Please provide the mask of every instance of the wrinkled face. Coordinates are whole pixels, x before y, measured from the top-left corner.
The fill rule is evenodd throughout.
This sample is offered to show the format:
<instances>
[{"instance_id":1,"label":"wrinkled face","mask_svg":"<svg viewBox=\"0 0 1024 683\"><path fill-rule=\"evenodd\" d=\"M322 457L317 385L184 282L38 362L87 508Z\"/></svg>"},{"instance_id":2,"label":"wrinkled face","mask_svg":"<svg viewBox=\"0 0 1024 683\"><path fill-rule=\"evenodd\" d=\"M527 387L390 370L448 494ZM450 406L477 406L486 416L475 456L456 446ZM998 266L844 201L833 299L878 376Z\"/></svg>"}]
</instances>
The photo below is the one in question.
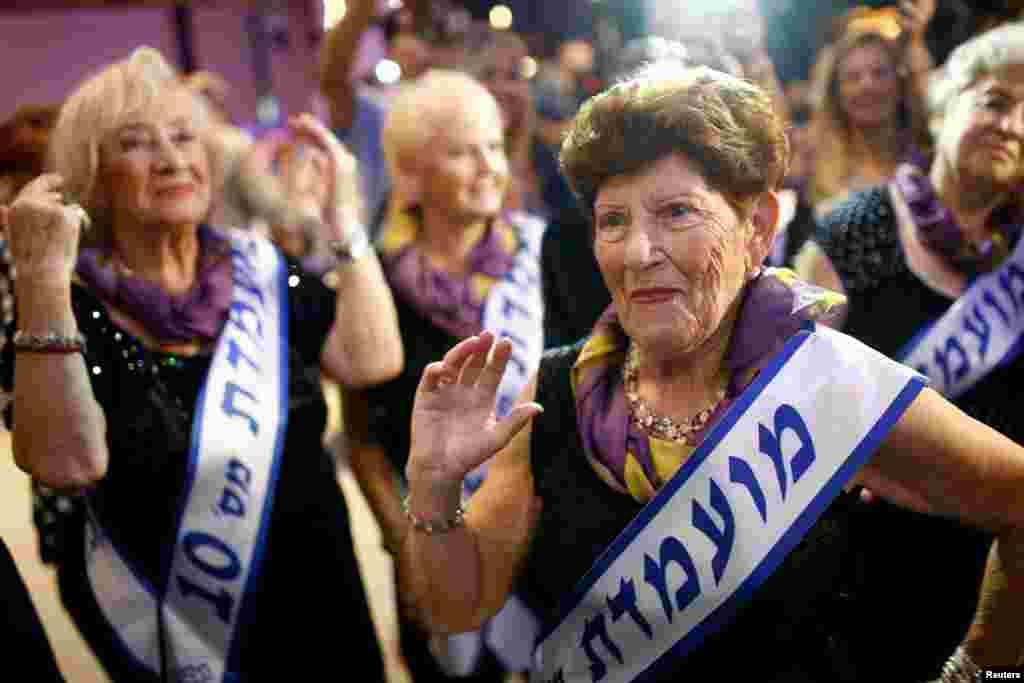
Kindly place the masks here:
<instances>
[{"instance_id":1,"label":"wrinkled face","mask_svg":"<svg viewBox=\"0 0 1024 683\"><path fill-rule=\"evenodd\" d=\"M715 332L735 303L744 284L757 250L749 222L744 222L721 194L709 188L698 167L681 155L669 155L636 173L612 177L601 186L595 202L595 253L624 330L645 351L665 358L699 349Z\"/></svg>"},{"instance_id":2,"label":"wrinkled face","mask_svg":"<svg viewBox=\"0 0 1024 683\"><path fill-rule=\"evenodd\" d=\"M937 157L957 172L974 180L990 183L997 188L1005 188L1020 182L1024 177L1022 166L1024 160L1024 65L1015 65L978 79L948 104L936 147Z\"/></svg>"},{"instance_id":3,"label":"wrinkled face","mask_svg":"<svg viewBox=\"0 0 1024 683\"><path fill-rule=\"evenodd\" d=\"M468 223L496 216L501 209L509 182L509 169L504 147L501 115L496 104L489 98L484 101L465 102L456 107L450 119L437 126L437 133L428 144L422 169L423 190L421 200L424 208L447 215L452 222Z\"/></svg>"},{"instance_id":4,"label":"wrinkled face","mask_svg":"<svg viewBox=\"0 0 1024 683\"><path fill-rule=\"evenodd\" d=\"M159 96L148 110L124 120L107 135L100 144L100 164L96 203L110 210L114 222L171 227L197 224L205 218L211 202L210 171L206 151L201 141L201 123L193 95L184 88L175 88Z\"/></svg>"},{"instance_id":5,"label":"wrinkled face","mask_svg":"<svg viewBox=\"0 0 1024 683\"><path fill-rule=\"evenodd\" d=\"M897 114L900 101L900 86L896 67L891 63L888 52L881 46L868 44L852 49L838 67L837 75L838 83L839 105L849 125L854 128L873 128L891 122Z\"/></svg>"}]
</instances>

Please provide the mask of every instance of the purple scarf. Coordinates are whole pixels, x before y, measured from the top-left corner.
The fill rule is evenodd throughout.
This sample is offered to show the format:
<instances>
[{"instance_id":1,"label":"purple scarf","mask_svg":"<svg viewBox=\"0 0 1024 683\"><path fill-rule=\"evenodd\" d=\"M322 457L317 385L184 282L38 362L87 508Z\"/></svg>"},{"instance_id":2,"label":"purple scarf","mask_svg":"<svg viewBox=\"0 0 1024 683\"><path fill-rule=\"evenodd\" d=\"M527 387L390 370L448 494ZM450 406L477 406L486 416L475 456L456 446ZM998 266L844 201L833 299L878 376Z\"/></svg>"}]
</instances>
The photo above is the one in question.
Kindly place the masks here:
<instances>
[{"instance_id":1,"label":"purple scarf","mask_svg":"<svg viewBox=\"0 0 1024 683\"><path fill-rule=\"evenodd\" d=\"M191 290L179 296L168 295L158 284L120 271L112 263L109 255L99 249L82 249L78 259L76 273L85 285L107 302L126 313L141 324L155 339L165 342L211 342L217 338L228 313L232 295L230 243L227 237L204 225L199 225L200 252L195 283Z\"/></svg>"},{"instance_id":2,"label":"purple scarf","mask_svg":"<svg viewBox=\"0 0 1024 683\"><path fill-rule=\"evenodd\" d=\"M469 253L466 275L454 275L431 267L416 242L418 227L416 219L409 211L392 211L381 237L382 267L395 293L439 328L458 338L466 338L482 331L483 303L492 286L510 270L517 245L517 237L509 224L500 218L493 221Z\"/></svg>"},{"instance_id":3,"label":"purple scarf","mask_svg":"<svg viewBox=\"0 0 1024 683\"><path fill-rule=\"evenodd\" d=\"M623 384L621 371L630 343L618 320L614 307L609 307L600 318L571 371L571 379L576 400L577 425L588 460L602 479L613 489L630 495L640 503L647 503L663 483L668 480L760 370L808 320L825 321L837 314L845 303L845 297L799 280L790 270L768 268L747 285L741 310L729 344L725 362L731 377L726 399L719 404L704 428L694 434L689 444L683 444L650 437L632 422Z\"/></svg>"},{"instance_id":4,"label":"purple scarf","mask_svg":"<svg viewBox=\"0 0 1024 683\"><path fill-rule=\"evenodd\" d=\"M1022 227L1020 214L1007 207L999 210L992 216L996 225L992 238L975 247L965 239L962 228L957 223L951 211L940 202L926 169L923 158L916 158L913 162L904 164L899 167L893 181L904 200L912 217L919 238L927 248L940 256L956 270L972 276L993 270L1008 256L1012 245L1020 233Z\"/></svg>"}]
</instances>

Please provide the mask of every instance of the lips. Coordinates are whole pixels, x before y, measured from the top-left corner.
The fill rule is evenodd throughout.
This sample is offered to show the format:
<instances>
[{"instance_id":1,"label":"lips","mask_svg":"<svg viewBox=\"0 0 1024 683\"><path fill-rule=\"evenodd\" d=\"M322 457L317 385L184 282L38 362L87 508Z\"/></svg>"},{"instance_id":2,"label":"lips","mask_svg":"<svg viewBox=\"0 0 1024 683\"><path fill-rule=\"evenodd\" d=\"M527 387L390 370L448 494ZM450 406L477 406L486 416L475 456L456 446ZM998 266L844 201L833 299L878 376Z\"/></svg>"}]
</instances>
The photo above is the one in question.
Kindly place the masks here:
<instances>
[{"instance_id":1,"label":"lips","mask_svg":"<svg viewBox=\"0 0 1024 683\"><path fill-rule=\"evenodd\" d=\"M659 303L667 301L671 299L679 293L679 290L668 288L646 288L634 290L630 295L630 300L637 303Z\"/></svg>"},{"instance_id":2,"label":"lips","mask_svg":"<svg viewBox=\"0 0 1024 683\"><path fill-rule=\"evenodd\" d=\"M194 184L189 183L161 188L156 190L155 193L158 197L177 198L181 198L192 194L195 190Z\"/></svg>"}]
</instances>

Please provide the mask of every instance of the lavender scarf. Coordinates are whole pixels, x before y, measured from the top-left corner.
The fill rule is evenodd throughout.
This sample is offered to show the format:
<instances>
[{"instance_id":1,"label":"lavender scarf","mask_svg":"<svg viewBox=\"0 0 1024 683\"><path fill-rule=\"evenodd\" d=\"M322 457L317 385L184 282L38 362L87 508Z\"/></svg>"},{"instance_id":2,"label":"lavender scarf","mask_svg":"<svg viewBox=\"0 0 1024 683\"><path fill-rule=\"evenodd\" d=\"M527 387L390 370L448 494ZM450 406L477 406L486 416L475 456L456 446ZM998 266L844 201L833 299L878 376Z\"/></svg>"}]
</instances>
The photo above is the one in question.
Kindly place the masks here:
<instances>
[{"instance_id":1,"label":"lavender scarf","mask_svg":"<svg viewBox=\"0 0 1024 683\"><path fill-rule=\"evenodd\" d=\"M166 342L210 342L218 337L230 306L232 293L230 243L227 237L204 225L199 225L200 252L195 284L190 291L178 296L168 294L156 283L119 271L112 262L108 253L97 248L83 249L78 258L76 273L83 283L107 302L126 313L141 324L155 339Z\"/></svg>"},{"instance_id":2,"label":"lavender scarf","mask_svg":"<svg viewBox=\"0 0 1024 683\"><path fill-rule=\"evenodd\" d=\"M408 211L393 210L390 215L381 237L382 266L389 282L396 293L439 328L458 338L465 338L481 332L482 327L483 305L490 288L511 269L518 243L514 229L502 218L494 220L471 250L468 257L467 275L454 275L431 267L416 242L418 222L414 214Z\"/></svg>"},{"instance_id":3,"label":"lavender scarf","mask_svg":"<svg viewBox=\"0 0 1024 683\"><path fill-rule=\"evenodd\" d=\"M696 433L691 443L683 444L650 437L632 422L620 371L630 344L613 307L609 307L600 318L571 371L571 380L576 401L577 425L588 460L601 478L614 490L631 495L638 502L645 503L653 497L659 487L671 477L756 374L808 320L828 320L840 311L846 300L840 295L799 280L791 270L768 268L747 285L741 310L730 343L725 361L732 378L726 397L701 431Z\"/></svg>"}]
</instances>

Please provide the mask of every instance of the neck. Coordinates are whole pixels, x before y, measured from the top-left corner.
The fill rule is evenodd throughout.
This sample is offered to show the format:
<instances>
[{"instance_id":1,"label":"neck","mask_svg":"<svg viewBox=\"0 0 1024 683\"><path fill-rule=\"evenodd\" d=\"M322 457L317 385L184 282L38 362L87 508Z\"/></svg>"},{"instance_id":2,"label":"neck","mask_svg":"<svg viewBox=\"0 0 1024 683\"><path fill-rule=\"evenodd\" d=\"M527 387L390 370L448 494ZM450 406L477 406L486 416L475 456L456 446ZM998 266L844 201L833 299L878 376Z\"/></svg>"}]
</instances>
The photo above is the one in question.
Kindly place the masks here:
<instances>
[{"instance_id":1,"label":"neck","mask_svg":"<svg viewBox=\"0 0 1024 683\"><path fill-rule=\"evenodd\" d=\"M705 403L710 395L725 387L729 379L725 363L726 355L738 312L738 304L730 312L719 326L718 330L697 349L669 356L652 353L640 348L638 379L642 395L649 396L669 413L686 413L694 403Z\"/></svg>"},{"instance_id":2,"label":"neck","mask_svg":"<svg viewBox=\"0 0 1024 683\"><path fill-rule=\"evenodd\" d=\"M484 220L458 220L450 215L430 210L425 208L418 238L424 253L432 265L450 272L460 273L465 271L468 264L468 255L486 229L488 222Z\"/></svg>"},{"instance_id":3,"label":"neck","mask_svg":"<svg viewBox=\"0 0 1024 683\"><path fill-rule=\"evenodd\" d=\"M980 180L957 173L953 166L938 156L930 169L930 179L940 202L949 209L960 226L966 239L970 241L976 241L986 238L990 231L989 222L993 212L1005 201L1005 192L992 186L991 182Z\"/></svg>"},{"instance_id":4,"label":"neck","mask_svg":"<svg viewBox=\"0 0 1024 683\"><path fill-rule=\"evenodd\" d=\"M897 126L891 123L885 123L874 127L853 129L849 137L849 154L852 161L860 166L887 166L895 163L902 151L901 131Z\"/></svg>"},{"instance_id":5,"label":"neck","mask_svg":"<svg viewBox=\"0 0 1024 683\"><path fill-rule=\"evenodd\" d=\"M124 229L114 225L112 255L119 264L138 277L158 283L169 294L178 295L188 291L195 281L199 251L198 228L195 224L171 228L161 227L152 229L136 226Z\"/></svg>"}]
</instances>

